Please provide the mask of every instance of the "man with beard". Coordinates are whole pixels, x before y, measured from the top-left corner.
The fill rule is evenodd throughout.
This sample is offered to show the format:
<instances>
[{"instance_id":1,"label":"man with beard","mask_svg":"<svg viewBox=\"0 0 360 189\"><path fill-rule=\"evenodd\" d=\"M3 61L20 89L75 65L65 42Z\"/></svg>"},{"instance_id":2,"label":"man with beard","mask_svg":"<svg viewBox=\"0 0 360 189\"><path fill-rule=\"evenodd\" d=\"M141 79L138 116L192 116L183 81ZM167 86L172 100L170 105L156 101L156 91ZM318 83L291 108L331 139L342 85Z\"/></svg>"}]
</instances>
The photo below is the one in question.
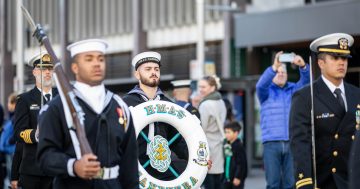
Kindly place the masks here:
<instances>
[{"instance_id":1,"label":"man with beard","mask_svg":"<svg viewBox=\"0 0 360 189\"><path fill-rule=\"evenodd\" d=\"M14 134L18 143L23 143L22 159L12 163L19 163L21 162L19 170L20 175L19 178L19 185L24 189L48 189L52 187L52 182L53 178L45 175L40 169L39 165L36 162L36 154L38 139L38 134L39 130L37 126L38 120L37 122L39 111L44 103L45 104L58 94L56 89L52 89L52 82L53 66L50 55L45 52L41 52L29 61L29 65L34 68L32 72L36 81L35 87L31 90L18 96L17 103L15 110L14 127Z\"/></svg>"},{"instance_id":2,"label":"man with beard","mask_svg":"<svg viewBox=\"0 0 360 189\"><path fill-rule=\"evenodd\" d=\"M160 65L161 55L156 52L144 52L135 56L132 60L132 65L135 69L134 76L139 80L139 84L134 87L123 99L130 106L134 106L150 100L162 100L171 102L171 100L165 96L161 89L158 87L160 82ZM172 163L175 167L175 171L179 174L185 169L188 156L188 152L186 144L183 138L179 137L170 147L172 151L171 156ZM149 140L152 141L155 135L159 135L168 140L172 139L178 132L175 128L164 123L156 122L145 127L143 131ZM140 136L138 137L139 155L139 160L142 165L149 159L148 154L148 146L145 137ZM163 173L158 171L151 166L147 166L146 171L153 176L162 180L171 180L177 178L168 170Z\"/></svg>"}]
</instances>

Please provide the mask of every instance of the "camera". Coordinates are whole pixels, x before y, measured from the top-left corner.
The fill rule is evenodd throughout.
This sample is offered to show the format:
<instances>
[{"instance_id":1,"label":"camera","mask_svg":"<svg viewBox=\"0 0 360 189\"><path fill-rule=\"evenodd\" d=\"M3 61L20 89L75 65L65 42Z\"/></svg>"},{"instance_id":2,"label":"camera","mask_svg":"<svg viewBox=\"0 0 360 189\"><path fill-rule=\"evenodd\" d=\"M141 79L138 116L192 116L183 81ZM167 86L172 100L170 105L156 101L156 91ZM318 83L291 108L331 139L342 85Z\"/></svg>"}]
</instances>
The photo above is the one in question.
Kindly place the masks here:
<instances>
[{"instance_id":1,"label":"camera","mask_svg":"<svg viewBox=\"0 0 360 189\"><path fill-rule=\"evenodd\" d=\"M296 54L290 53L284 53L279 56L279 61L283 63L292 63L294 61L295 55Z\"/></svg>"}]
</instances>

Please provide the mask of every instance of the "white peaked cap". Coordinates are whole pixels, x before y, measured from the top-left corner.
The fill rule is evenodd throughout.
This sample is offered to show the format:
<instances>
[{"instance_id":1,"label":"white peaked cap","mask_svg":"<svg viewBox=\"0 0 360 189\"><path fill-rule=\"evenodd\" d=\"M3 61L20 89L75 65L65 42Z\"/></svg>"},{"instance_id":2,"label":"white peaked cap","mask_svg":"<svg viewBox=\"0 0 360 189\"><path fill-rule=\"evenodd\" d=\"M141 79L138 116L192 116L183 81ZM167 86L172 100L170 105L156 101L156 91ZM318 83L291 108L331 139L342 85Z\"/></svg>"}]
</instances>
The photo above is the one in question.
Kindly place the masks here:
<instances>
[{"instance_id":1,"label":"white peaked cap","mask_svg":"<svg viewBox=\"0 0 360 189\"><path fill-rule=\"evenodd\" d=\"M32 67L35 65L33 65L35 61L39 60L43 55L48 54L47 51L41 51L41 52L36 54L29 59L28 62L28 66Z\"/></svg>"},{"instance_id":2,"label":"white peaked cap","mask_svg":"<svg viewBox=\"0 0 360 189\"><path fill-rule=\"evenodd\" d=\"M78 54L86 52L97 51L101 52L105 54L106 50L108 46L107 42L103 40L99 39L86 39L88 40L84 40L73 43L67 46L67 50L70 51L71 55L71 57L73 57Z\"/></svg>"},{"instance_id":3,"label":"white peaked cap","mask_svg":"<svg viewBox=\"0 0 360 189\"><path fill-rule=\"evenodd\" d=\"M339 42L340 39L345 39L349 42L348 43L347 45L350 47L352 46L354 42L354 38L350 35L345 33L332 33L334 34L329 34L318 38L313 41L310 45L310 47L311 51L316 52L318 52L318 48L322 46L326 46L333 45L337 46Z\"/></svg>"},{"instance_id":4,"label":"white peaked cap","mask_svg":"<svg viewBox=\"0 0 360 189\"><path fill-rule=\"evenodd\" d=\"M186 88L190 87L191 83L191 80L174 80L176 81L171 81L171 85L172 84L174 88L177 88L188 87Z\"/></svg>"}]
</instances>

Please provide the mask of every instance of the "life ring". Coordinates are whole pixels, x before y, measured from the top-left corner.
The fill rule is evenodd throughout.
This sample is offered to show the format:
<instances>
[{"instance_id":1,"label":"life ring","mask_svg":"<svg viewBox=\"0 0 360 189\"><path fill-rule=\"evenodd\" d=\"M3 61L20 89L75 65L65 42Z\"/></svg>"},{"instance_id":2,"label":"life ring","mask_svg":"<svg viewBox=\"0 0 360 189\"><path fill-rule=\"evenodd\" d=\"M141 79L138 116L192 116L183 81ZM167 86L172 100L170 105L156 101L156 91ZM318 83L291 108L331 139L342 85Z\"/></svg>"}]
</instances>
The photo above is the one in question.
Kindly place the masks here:
<instances>
[{"instance_id":1,"label":"life ring","mask_svg":"<svg viewBox=\"0 0 360 189\"><path fill-rule=\"evenodd\" d=\"M139 176L140 188L200 188L200 186L204 180L208 170L207 165L207 160L209 160L209 149L206 137L200 124L200 120L185 109L173 103L166 101L149 101L130 108L135 128L136 137L138 137L145 126L155 122L164 122L176 128L185 140L189 151L189 160L183 173L173 180L167 181L160 180L155 178L149 174L145 170L142 165L138 162L139 166ZM164 141L163 137L157 135L151 143L157 150L157 156L151 153L160 166L158 170L160 171L170 163L166 162L170 159L169 152L166 146L168 141ZM160 152L158 151L161 147L161 152L165 151L160 159L159 156ZM153 164L150 165L154 167Z\"/></svg>"}]
</instances>

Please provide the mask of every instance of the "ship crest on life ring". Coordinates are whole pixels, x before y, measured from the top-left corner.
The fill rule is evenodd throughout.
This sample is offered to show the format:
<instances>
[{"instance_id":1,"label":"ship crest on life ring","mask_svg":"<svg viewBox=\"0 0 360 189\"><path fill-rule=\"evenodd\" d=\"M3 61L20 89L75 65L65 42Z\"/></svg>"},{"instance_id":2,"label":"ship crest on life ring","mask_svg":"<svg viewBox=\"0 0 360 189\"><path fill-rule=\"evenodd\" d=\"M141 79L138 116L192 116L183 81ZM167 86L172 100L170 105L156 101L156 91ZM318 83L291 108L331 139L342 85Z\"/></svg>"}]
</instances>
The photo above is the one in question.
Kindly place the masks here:
<instances>
[{"instance_id":1,"label":"ship crest on life ring","mask_svg":"<svg viewBox=\"0 0 360 189\"><path fill-rule=\"evenodd\" d=\"M197 159L193 159L194 162L202 166L207 166L207 159L208 153L206 147L206 143L200 141L199 149L197 150L197 154L198 158Z\"/></svg>"}]
</instances>

